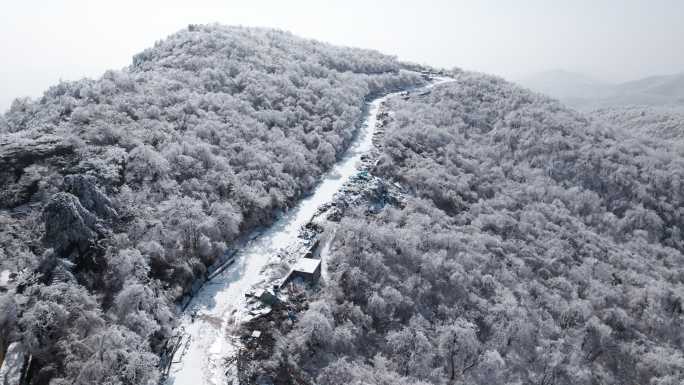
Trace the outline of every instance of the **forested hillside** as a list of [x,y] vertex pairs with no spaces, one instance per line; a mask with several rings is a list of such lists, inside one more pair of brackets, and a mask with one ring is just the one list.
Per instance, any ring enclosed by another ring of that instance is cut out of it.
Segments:
[[638,136],[644,139],[655,137],[658,142],[655,146],[662,145],[681,145],[684,138],[684,109],[665,107],[631,106],[633,107],[617,107],[598,109],[590,112],[590,116],[599,124],[603,124],[612,126],[619,130],[625,130],[633,136]]
[[17,99],[0,122],[0,272],[12,276],[10,292],[0,294],[0,353],[12,342],[21,341],[31,359],[28,384],[151,384],[157,380],[156,358],[173,325],[174,307],[213,262],[243,234],[272,221],[277,211],[291,206],[314,186],[320,174],[331,166],[351,142],[368,96],[425,82],[393,58],[373,51],[335,47],[275,30],[192,25],[135,56],[129,68],[105,73],[100,79],[59,83],[37,100]]
[[654,135],[647,139],[629,130],[594,122],[556,102],[496,78],[472,73],[458,73],[455,82],[436,87],[429,95],[392,99],[388,107],[391,116],[381,143],[381,156],[372,173],[407,189],[405,204],[387,206],[375,215],[362,206],[348,211],[339,225],[327,224],[332,241],[328,258],[329,278],[289,332],[278,338],[274,357],[255,366],[273,378],[326,385],[367,384],[644,384],[675,385],[684,382],[684,241],[684,159],[681,153]]

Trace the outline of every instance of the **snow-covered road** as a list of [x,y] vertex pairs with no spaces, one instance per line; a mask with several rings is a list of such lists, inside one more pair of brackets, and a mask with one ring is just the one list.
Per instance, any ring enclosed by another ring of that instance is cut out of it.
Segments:
[[[244,293],[266,279],[264,269],[278,252],[297,240],[300,227],[308,222],[321,204],[332,201],[334,194],[356,173],[361,162],[361,156],[371,150],[373,133],[375,129],[378,111],[383,101],[397,93],[393,93],[373,100],[369,104],[367,114],[355,140],[343,158],[327,173],[312,195],[304,199],[294,208],[283,215],[269,228],[247,244],[236,255],[236,262],[203,287],[192,301],[181,319],[181,325],[184,329],[188,338],[175,357],[166,383],[176,385],[227,384],[235,371],[226,366],[226,359],[235,356],[235,347],[232,343],[233,337],[233,327],[239,324],[241,304],[244,299]],[[439,78],[423,88],[428,88],[451,79]],[[194,312],[196,316],[193,323],[190,315]]]

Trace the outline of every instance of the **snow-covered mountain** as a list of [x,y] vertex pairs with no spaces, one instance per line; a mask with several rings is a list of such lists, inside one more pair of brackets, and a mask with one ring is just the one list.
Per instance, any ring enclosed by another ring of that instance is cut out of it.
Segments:
[[56,84],[37,100],[17,99],[0,121],[0,272],[18,277],[10,287],[0,287],[0,352],[5,352],[5,341],[21,342],[31,356],[29,384],[147,384],[157,382],[157,356],[163,356],[174,323],[173,304],[182,302],[206,276],[207,270],[243,235],[272,222],[278,211],[287,210],[313,189],[322,174],[336,163],[354,138],[368,96],[425,83],[423,77],[392,57],[375,51],[334,46],[272,29],[192,25],[135,56],[130,66],[120,71],[109,71],[100,78]]
[[[328,247],[328,282],[312,292],[313,300],[295,325],[282,324],[272,356],[251,366],[253,379],[268,376],[276,381],[286,372],[293,383],[343,384],[567,384],[681,384],[684,379],[684,357],[681,346],[684,317],[683,190],[684,160],[680,149],[669,141],[678,119],[674,116],[660,124],[654,115],[640,121],[637,117],[613,118],[609,115],[593,119],[544,96],[530,92],[498,78],[465,72],[453,75],[455,81],[437,87],[429,94],[392,99],[386,106],[388,119],[378,145],[381,153],[370,173],[390,186],[401,186],[406,194],[380,210],[350,205],[339,224],[326,224],[326,231],[334,235]],[[650,122],[645,131],[630,126]]]
[[[684,382],[684,152],[681,145],[682,117],[663,105],[683,104],[684,75],[659,76],[621,84],[608,84],[577,74],[554,70],[522,82],[580,108],[617,104],[651,104],[659,108],[607,108],[590,115],[496,77],[458,70],[434,71],[375,51],[338,47],[272,29],[191,25],[135,56],[129,67],[92,79],[57,84],[36,100],[18,99],[0,120],[0,365],[5,356],[24,367],[23,385],[156,385],[177,350],[188,353],[187,334],[178,325],[179,311],[225,255],[236,249],[247,250],[208,291],[249,276],[217,302],[207,295],[198,313],[183,313],[197,331],[210,322],[221,333],[209,334],[212,374],[238,370],[242,384],[398,385],[421,384],[672,385]],[[310,282],[268,282],[268,296],[248,291],[266,262],[274,272],[288,273],[287,238],[259,236],[255,229],[277,229],[280,223],[292,238],[301,229],[321,234],[316,241],[306,237],[306,256],[313,257],[320,241],[322,275],[309,270]],[[345,174],[353,184],[339,185],[320,220],[308,226],[298,216],[306,198],[329,171],[339,179]],[[365,122],[376,129],[366,134],[369,149],[354,155],[365,165],[361,173],[338,169]],[[247,298],[256,306],[243,323],[230,306]],[[202,372],[205,355],[189,352],[189,363]],[[174,385],[207,383],[191,372]],[[223,355],[234,341],[240,353],[234,361]],[[417,90],[439,74],[449,82]],[[396,90],[396,95],[369,104],[369,100]]]

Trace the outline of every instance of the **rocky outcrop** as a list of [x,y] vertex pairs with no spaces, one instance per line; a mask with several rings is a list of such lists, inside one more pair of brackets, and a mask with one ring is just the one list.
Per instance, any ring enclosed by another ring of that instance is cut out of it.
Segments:
[[108,219],[117,217],[117,213],[113,206],[112,201],[96,186],[94,178],[86,175],[68,175],[64,177],[64,190],[69,193],[77,197],[84,208],[92,212],[102,219]]
[[[48,158],[72,155],[74,151],[73,146],[62,138],[52,135],[42,135],[36,138],[19,137],[11,135],[0,137],[0,169],[4,174],[9,172],[18,173],[20,174],[23,169],[29,166],[40,162]],[[19,175],[15,175],[16,180]]]
[[10,135],[0,138],[0,168],[5,169],[9,168],[14,169],[24,168],[41,160],[50,157],[67,155],[73,153],[73,146],[60,137],[52,135],[42,135],[36,138],[17,137]]
[[20,385],[26,366],[26,349],[21,342],[15,342],[10,344],[5,355],[0,363],[0,383],[11,385]]
[[43,177],[37,168],[30,167],[20,172],[20,177],[13,181],[15,174],[14,172],[6,172],[0,171],[0,184],[3,188],[0,192],[0,208],[14,208],[29,202],[34,195],[39,189],[39,183]]
[[65,192],[60,192],[51,197],[43,212],[43,217],[45,225],[45,231],[44,240],[47,246],[53,248],[58,256],[69,256],[75,251],[82,255],[95,245],[96,241],[107,234],[107,230],[103,227],[98,218],[84,207],[76,196]]
[[42,269],[45,277],[53,282],[69,281],[75,279],[74,274],[97,271],[103,268],[104,264],[102,257],[105,249],[103,240],[111,233],[110,227],[111,221],[117,217],[112,201],[96,186],[95,178],[89,176],[76,174],[65,176],[63,182],[64,192],[60,192],[53,195],[43,209],[43,217],[45,228],[43,240],[46,246],[54,251],[52,258],[48,258]]
[[62,138],[52,135],[45,135],[35,138],[13,135],[0,136],[0,186],[4,186],[0,194],[0,208],[12,208],[27,203],[38,189],[38,183],[41,177],[37,173],[35,169],[29,167],[34,165],[47,164],[51,167],[58,167],[74,154],[74,147]]

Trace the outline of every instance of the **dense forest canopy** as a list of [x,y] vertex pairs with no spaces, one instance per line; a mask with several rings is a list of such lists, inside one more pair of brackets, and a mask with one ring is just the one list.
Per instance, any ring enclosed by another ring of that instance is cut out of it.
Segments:
[[156,356],[173,326],[173,304],[190,291],[192,285],[239,236],[274,219],[277,211],[287,208],[312,189],[320,175],[332,165],[353,139],[368,96],[423,83],[423,78],[392,57],[368,50],[336,47],[269,29],[192,25],[135,56],[128,69],[107,72],[99,79],[59,83],[37,100],[17,99],[0,119],[0,259],[0,271],[16,275],[16,292],[0,294],[1,351],[12,341],[22,341],[31,356],[29,384],[145,384],[157,381]]
[[[372,209],[356,205],[341,213],[341,222],[327,222],[325,240],[330,240],[324,285],[309,292],[308,309],[292,317],[284,333],[277,335],[273,356],[250,365],[261,379],[271,375],[284,383],[349,384],[632,384],[673,385],[684,382],[684,128],[679,111],[650,107],[603,108],[584,115],[495,77],[453,70],[454,82],[392,98],[383,106],[386,119],[370,173],[404,192],[403,199]],[[313,189],[320,176],[336,162],[354,138],[369,97],[426,83],[416,67],[374,51],[332,46],[270,29],[192,25],[135,56],[129,68],[108,72],[99,79],[59,83],[37,100],[17,99],[0,120],[0,285],[9,291],[0,292],[0,358],[10,343],[19,342],[31,358],[26,384],[154,384],[159,380],[158,361],[175,324],[176,307],[203,278],[213,263],[251,231],[267,224]]]
[[661,106],[660,107],[640,106],[632,106],[628,107],[615,107],[592,110],[589,116],[601,124],[611,125],[618,129],[627,131],[634,136],[639,136],[645,139],[652,137],[659,139],[659,145],[673,145],[681,147],[684,136],[684,109]]
[[463,72],[455,75],[457,81],[436,87],[429,95],[392,99],[388,107],[391,118],[382,140],[380,158],[372,173],[408,189],[406,205],[388,206],[375,215],[362,207],[348,211],[338,226],[327,225],[332,238],[328,262],[330,278],[289,332],[279,338],[273,358],[255,365],[272,369],[275,377],[287,372],[321,385],[366,384],[680,384],[684,379],[684,242],[684,159],[681,152],[659,137],[619,128],[620,121],[593,121],[545,97],[531,93],[495,77]]

